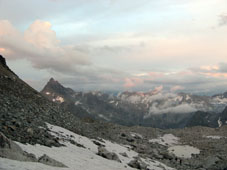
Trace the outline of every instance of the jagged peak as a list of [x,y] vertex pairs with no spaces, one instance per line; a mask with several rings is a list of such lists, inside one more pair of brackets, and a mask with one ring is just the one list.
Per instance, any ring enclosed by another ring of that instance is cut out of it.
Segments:
[[0,69],[1,73],[6,75],[9,76],[14,76],[18,77],[7,65],[6,60],[0,53]]
[[7,66],[5,58],[1,55],[0,56],[0,64],[4,66],[5,68]]
[[62,86],[57,80],[55,80],[52,76],[47,83],[46,86],[55,87],[55,88],[58,87],[64,88],[63,84]]
[[67,93],[74,93],[74,91],[72,89],[64,87],[64,86],[52,77],[51,77],[41,92],[52,92],[56,93],[63,94],[63,95]]
[[56,82],[56,81],[52,76],[49,81],[50,82]]

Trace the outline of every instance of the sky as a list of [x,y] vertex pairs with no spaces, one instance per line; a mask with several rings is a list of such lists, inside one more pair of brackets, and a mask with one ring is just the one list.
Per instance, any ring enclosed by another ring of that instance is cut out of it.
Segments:
[[164,91],[193,93],[194,94],[213,94],[227,91],[227,0],[123,0],[12,0],[0,0],[0,54],[6,58],[9,66],[25,81],[37,90],[41,90],[48,80],[53,77],[64,85],[78,91],[88,91],[92,90],[105,91],[149,91],[156,88],[160,88]]

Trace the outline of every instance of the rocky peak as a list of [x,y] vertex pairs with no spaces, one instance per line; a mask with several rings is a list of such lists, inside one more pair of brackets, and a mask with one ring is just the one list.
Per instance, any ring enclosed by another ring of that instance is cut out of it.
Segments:
[[17,76],[7,65],[6,60],[1,54],[0,56],[0,73],[7,76],[12,77],[10,76],[16,77],[14,76],[18,77]]
[[50,78],[50,79],[47,83],[44,88],[45,91],[45,89],[48,90],[53,90],[58,92],[59,91],[63,90],[64,88],[58,81],[53,78]]
[[50,78],[50,79],[47,83],[44,88],[41,92],[41,93],[45,93],[48,92],[57,94],[65,96],[63,95],[67,95],[75,92],[71,89],[70,88],[66,88],[56,80],[54,78]]
[[6,62],[5,58],[1,55],[0,56],[0,64],[5,67],[7,66],[6,63]]

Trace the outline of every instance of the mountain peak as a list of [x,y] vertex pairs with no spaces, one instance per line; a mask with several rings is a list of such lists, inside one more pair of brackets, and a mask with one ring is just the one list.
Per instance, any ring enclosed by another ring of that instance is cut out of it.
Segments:
[[50,79],[45,86],[41,92],[42,93],[47,93],[45,92],[58,94],[60,95],[63,95],[70,94],[74,92],[72,89],[68,88],[66,88],[56,80],[54,78],[50,78]]
[[14,76],[12,77],[17,76],[7,65],[6,60],[1,54],[0,57],[0,73],[4,75],[10,76]]
[[49,81],[50,82],[56,82],[56,81],[52,76]]
[[6,62],[5,58],[1,55],[0,56],[0,64],[5,67],[7,66],[6,63]]
[[52,77],[52,79],[51,77],[45,86],[44,89],[48,90],[46,89],[50,90],[49,89],[55,90],[64,89],[64,87],[56,80]]

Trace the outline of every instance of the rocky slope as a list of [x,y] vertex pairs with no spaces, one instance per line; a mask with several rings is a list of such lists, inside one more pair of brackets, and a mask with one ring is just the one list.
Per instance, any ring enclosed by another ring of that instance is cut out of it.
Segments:
[[[69,112],[65,112],[59,105],[48,100],[21,80],[7,67],[1,61],[0,68],[0,161],[0,169],[5,170],[11,170],[16,169],[20,170],[31,169],[41,170],[42,169],[53,170],[57,168],[52,165],[68,167],[66,169],[111,169],[141,169],[152,170],[150,169],[162,170],[166,169],[193,170],[197,169],[204,170],[225,170],[227,167],[227,125],[216,129],[199,127],[187,128],[175,130],[163,130],[139,126],[129,127],[87,119],[80,120],[73,114]],[[18,159],[18,155],[24,155],[23,160]]]

